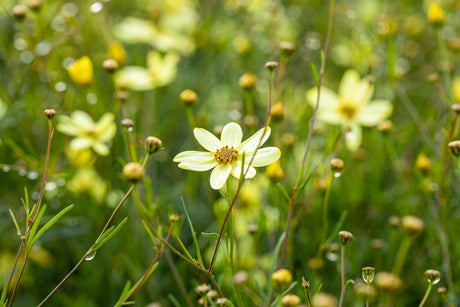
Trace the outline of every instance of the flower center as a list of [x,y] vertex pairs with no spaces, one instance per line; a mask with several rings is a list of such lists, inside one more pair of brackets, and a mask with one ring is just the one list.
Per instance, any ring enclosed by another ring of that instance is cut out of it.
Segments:
[[224,146],[216,151],[214,157],[220,164],[225,164],[230,163],[238,159],[238,151],[236,150],[232,147]]
[[354,104],[346,102],[341,102],[339,108],[339,112],[344,115],[348,118],[352,118],[355,114],[357,110],[356,106]]

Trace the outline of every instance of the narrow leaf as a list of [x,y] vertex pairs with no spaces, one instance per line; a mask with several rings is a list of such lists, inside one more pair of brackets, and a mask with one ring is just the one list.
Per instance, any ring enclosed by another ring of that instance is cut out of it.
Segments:
[[290,198],[288,194],[284,188],[280,183],[277,183],[276,185],[280,191],[282,195],[287,201],[288,203],[290,200]]
[[181,199],[184,210],[186,215],[192,235],[195,246],[196,251],[198,260],[202,268],[203,267],[204,269],[204,263],[203,263],[199,247],[195,232],[194,228],[186,208],[184,200],[182,196],[181,195]]
[[175,307],[182,307],[182,306],[179,302],[172,294],[168,294],[168,298],[172,303]]
[[9,211],[9,212],[11,216],[17,231],[18,236],[20,236],[21,238],[22,234],[20,228],[18,224],[14,215],[14,214],[10,208]]
[[310,64],[313,75],[315,82],[316,86],[320,85],[319,84],[319,79],[316,67],[315,66],[312,61]]
[[[41,220],[47,207],[45,204],[44,206],[40,208],[40,210],[36,216],[29,234],[27,240],[28,240],[27,245],[27,250],[30,251],[30,249],[33,245],[35,241],[34,238],[36,237],[36,233]],[[34,210],[34,209],[35,208],[31,209]],[[28,220],[30,218],[29,216]]]
[[314,166],[312,170],[309,173],[304,181],[300,186],[298,190],[300,191],[304,188],[311,178],[312,176],[315,172],[319,166],[321,164],[322,160],[319,160]]
[[[282,244],[285,237],[285,232],[283,232],[277,242],[275,249],[273,253],[273,258],[270,271],[270,276],[273,274],[276,268]],[[272,287],[271,283],[269,283],[268,288],[268,293],[271,293],[272,289]]]
[[127,223],[128,217],[125,217],[116,227],[114,226],[111,227],[105,232],[104,233],[99,240],[96,241],[93,248],[92,247],[92,251],[95,251],[101,247],[113,237],[123,226]]
[[216,233],[209,233],[201,232],[201,235],[204,237],[208,238],[212,238],[218,240],[219,235]]
[[194,259],[193,258],[188,251],[185,246],[180,239],[179,236],[177,236],[175,237],[181,246],[184,252],[185,252],[189,259],[193,261],[194,263]]

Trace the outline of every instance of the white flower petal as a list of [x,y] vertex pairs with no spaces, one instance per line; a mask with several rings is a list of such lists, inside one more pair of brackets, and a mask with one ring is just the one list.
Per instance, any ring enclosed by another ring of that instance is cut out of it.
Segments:
[[356,117],[356,120],[360,125],[369,127],[374,126],[378,124],[385,119],[390,116],[393,110],[393,107],[390,101],[384,100],[375,100],[360,110]]
[[211,187],[216,190],[221,189],[227,180],[232,170],[232,168],[231,164],[226,164],[224,165],[218,164],[214,169],[211,174],[210,179]]
[[74,111],[71,116],[72,122],[76,125],[83,128],[92,128],[94,125],[94,121],[86,112],[80,111]]
[[[265,147],[267,148],[262,148],[257,151],[252,163],[251,166],[258,167],[266,166],[271,164],[275,162],[280,158],[281,154],[281,152],[279,148],[275,147]],[[245,164],[250,162],[254,153],[255,152],[246,152],[245,155]]]
[[108,147],[105,144],[101,143],[94,143],[92,147],[97,154],[104,156],[108,155],[110,151]]
[[347,70],[343,76],[339,88],[339,95],[340,99],[348,104],[352,104],[359,107],[364,105],[368,103],[373,94],[373,87],[367,80],[363,79],[361,80],[360,76],[358,72],[354,70]]
[[145,91],[153,89],[155,85],[153,81],[153,78],[149,70],[143,67],[135,66],[126,66],[117,71],[114,75],[114,80],[117,86],[121,88],[124,88],[136,91]]
[[174,157],[173,161],[175,162],[179,162],[194,163],[194,162],[199,163],[210,162],[215,161],[214,156],[213,154],[209,152],[195,151],[186,151],[180,153]]
[[261,142],[260,141],[260,140],[264,131],[265,128],[263,128],[258,131],[253,135],[242,143],[236,148],[235,148],[240,154],[247,151],[255,151],[256,148],[259,143],[259,141],[261,146],[265,143],[268,138],[269,138],[271,131],[270,127],[266,127],[265,133]]
[[242,131],[241,127],[236,123],[232,122],[224,126],[224,127],[221,134],[221,138],[223,146],[227,146],[236,148],[241,142],[243,134]]
[[[240,179],[242,166],[242,161],[235,161],[232,165],[232,171],[231,173],[235,178]],[[248,163],[245,163],[244,173],[246,173],[245,179],[249,179],[254,177],[256,175],[256,171],[254,167],[252,166],[251,165],[248,171],[247,171],[248,167]]]
[[177,166],[180,168],[188,170],[197,171],[206,171],[212,168],[218,164],[218,162],[216,161],[210,161],[208,162],[182,162]]
[[[328,88],[324,86],[321,87],[320,95],[319,110],[329,111],[335,111],[338,107],[338,103],[339,99],[337,95],[331,90]],[[317,87],[307,90],[306,97],[307,100],[313,108],[316,106],[318,92]]]
[[350,131],[345,132],[345,139],[347,148],[352,151],[356,151],[360,147],[362,140],[362,128],[358,125],[354,123],[350,126]]
[[201,146],[211,152],[216,152],[219,148],[223,147],[221,141],[211,133],[208,131],[202,128],[195,128],[193,131],[195,137]]
[[58,119],[58,123],[56,127],[58,131],[62,133],[67,135],[74,136],[78,135],[80,132],[80,128],[79,128],[72,123],[70,118],[67,116],[61,115]]

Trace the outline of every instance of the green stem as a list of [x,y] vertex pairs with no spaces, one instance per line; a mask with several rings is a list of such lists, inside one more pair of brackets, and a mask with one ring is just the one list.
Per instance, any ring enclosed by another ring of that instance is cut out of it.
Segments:
[[440,61],[442,74],[444,81],[445,85],[445,89],[447,97],[451,98],[452,95],[450,82],[449,79],[450,63],[448,54],[446,46],[444,40],[442,36],[442,30],[441,28],[437,30],[437,35],[438,45],[440,54]]
[[426,292],[420,304],[419,303],[419,307],[421,307],[425,304],[430,293],[432,287],[432,283],[430,282],[429,281],[428,286]]
[[322,215],[323,221],[323,235],[322,244],[325,244],[327,238],[328,226],[328,205],[331,188],[333,180],[333,174],[331,171],[331,174],[327,184],[327,187],[325,195],[323,202],[323,217]]
[[401,272],[403,266],[409,249],[412,241],[410,237],[406,236],[404,236],[399,249],[397,253],[393,269],[393,273],[397,274],[398,276]]
[[340,298],[339,307],[342,307],[345,293],[345,245],[342,245],[341,254],[341,293]]

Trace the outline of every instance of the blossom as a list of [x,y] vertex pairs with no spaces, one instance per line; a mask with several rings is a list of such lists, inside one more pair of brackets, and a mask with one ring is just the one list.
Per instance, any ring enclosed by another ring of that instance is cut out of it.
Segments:
[[[353,70],[347,70],[343,76],[339,88],[338,95],[326,87],[321,86],[320,98],[317,117],[319,121],[334,125],[342,125],[346,130],[346,144],[349,149],[353,151],[358,149],[361,143],[362,137],[362,130],[361,126],[368,127],[377,125],[391,115],[393,107],[390,101],[381,99],[370,101],[374,91],[373,85],[366,79],[360,79],[359,73]],[[317,96],[317,88],[313,88],[306,92],[307,99],[312,106],[316,106]]]
[[74,150],[83,150],[91,148],[97,153],[101,155],[108,155],[109,149],[105,143],[111,140],[114,136],[116,132],[116,126],[114,122],[114,115],[110,113],[106,113],[96,122],[86,113],[82,111],[74,111],[70,117],[62,115],[58,118],[57,130],[63,133],[75,137],[70,143],[70,148]]
[[68,72],[72,80],[77,84],[82,86],[86,86],[92,83],[93,79],[93,66],[91,61],[88,56],[83,56],[82,58],[78,59],[67,67]]
[[[210,182],[213,189],[221,189],[227,180],[230,174],[239,179],[243,165],[243,155],[244,157],[244,168],[245,178],[252,178],[256,175],[256,171],[254,167],[260,167],[270,165],[279,159],[281,155],[281,151],[276,147],[271,147],[261,148],[256,151],[258,144],[263,145],[270,136],[270,127],[262,128],[242,143],[242,128],[237,124],[232,122],[228,124],[223,128],[220,140],[211,133],[204,129],[200,128],[195,128],[193,132],[195,137],[201,146],[205,148],[209,152],[197,151],[187,151],[177,154],[173,160],[175,162],[179,162],[179,167],[183,169],[198,171],[206,171],[214,168],[210,177]],[[252,159],[251,166],[248,165]]]

